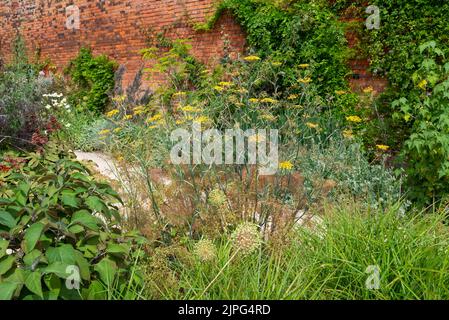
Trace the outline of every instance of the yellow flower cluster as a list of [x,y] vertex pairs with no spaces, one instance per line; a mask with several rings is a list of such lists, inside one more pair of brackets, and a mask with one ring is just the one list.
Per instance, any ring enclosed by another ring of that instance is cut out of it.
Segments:
[[101,130],[99,133],[99,135],[102,135],[103,136],[108,134],[112,131],[108,129],[103,129],[105,130]]
[[305,77],[307,78],[300,79],[297,81],[304,84],[308,84],[312,82],[312,79],[309,77]]
[[292,94],[286,99],[290,100],[294,100],[298,98],[298,95],[296,94]]
[[109,118],[111,118],[118,114],[120,111],[118,109],[115,109],[110,111],[105,115]]
[[140,115],[144,113],[145,113],[145,107],[143,106],[138,106],[133,109],[135,117],[136,116]]
[[376,145],[376,148],[382,151],[387,151],[391,148],[389,146],[385,145]]
[[190,105],[188,105],[186,106],[181,108],[181,110],[187,113],[196,113],[202,111],[198,108],[194,107]]
[[418,87],[422,89],[422,90],[426,90],[428,82],[427,80],[422,80],[418,85]]
[[334,92],[338,95],[343,95],[347,93],[346,91],[342,90],[338,90]]
[[368,94],[373,92],[374,90],[375,89],[371,86],[364,88],[363,91],[365,94]]
[[154,122],[156,122],[162,119],[163,118],[162,114],[158,113],[160,114],[157,114],[152,117],[147,119],[147,123]]
[[133,115],[125,115],[123,118],[124,121],[129,120],[133,118]]
[[293,169],[294,167],[293,163],[289,161],[284,161],[279,164],[279,169],[283,170],[287,170],[289,171]]
[[346,116],[346,120],[350,122],[357,123],[361,123],[362,121],[362,119],[358,116],[348,116],[347,118]]
[[275,62],[270,63],[273,65],[271,66],[277,67],[282,66],[282,63],[280,62],[275,61]]
[[248,101],[251,103],[259,103],[260,101],[260,99],[254,98],[250,98]]
[[260,57],[253,55],[249,56],[248,56],[244,58],[244,60],[249,62],[260,61],[261,59]]
[[300,64],[299,67],[305,69],[309,67],[311,65],[307,64]]
[[306,126],[312,129],[318,129],[319,127],[319,125],[317,124],[308,122],[307,124],[306,122]]
[[273,104],[278,102],[276,101],[278,100],[276,100],[272,98],[262,98],[264,99],[260,100],[260,102],[265,103]]

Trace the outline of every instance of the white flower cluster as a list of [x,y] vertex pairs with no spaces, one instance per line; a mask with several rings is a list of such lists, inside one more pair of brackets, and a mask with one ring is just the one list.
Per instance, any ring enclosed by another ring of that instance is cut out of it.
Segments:
[[[71,107],[71,106],[68,102],[66,97],[61,93],[55,93],[57,92],[49,94],[44,94],[43,96],[48,102],[45,106],[45,107],[48,111],[53,110],[64,111],[70,114],[72,112]],[[68,128],[72,125],[69,123],[65,123],[67,124],[63,124]]]

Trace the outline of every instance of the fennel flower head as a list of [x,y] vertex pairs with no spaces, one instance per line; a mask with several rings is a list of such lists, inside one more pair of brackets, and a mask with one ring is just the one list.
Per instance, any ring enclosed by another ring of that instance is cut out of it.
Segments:
[[209,262],[215,260],[217,255],[216,252],[216,248],[212,241],[206,239],[202,239],[195,244],[194,248],[194,252],[195,256],[199,258],[202,262]]
[[239,225],[233,233],[231,237],[233,246],[235,250],[239,250],[242,255],[248,255],[252,253],[257,250],[260,246],[262,242],[261,236],[260,234],[258,225],[248,222]]

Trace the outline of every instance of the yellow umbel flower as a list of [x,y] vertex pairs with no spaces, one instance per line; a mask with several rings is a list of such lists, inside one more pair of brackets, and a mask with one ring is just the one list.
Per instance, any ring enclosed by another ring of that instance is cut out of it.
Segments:
[[299,67],[305,69],[309,67],[311,65],[307,64],[300,64]]
[[105,130],[101,130],[99,133],[99,135],[106,135],[110,133],[112,131],[108,129],[103,129]]
[[260,61],[261,59],[260,57],[253,55],[249,56],[248,56],[244,58],[244,60],[249,62]]
[[305,77],[307,78],[300,79],[297,81],[304,84],[308,84],[312,82],[312,79],[309,77]]
[[347,118],[346,116],[346,120],[350,122],[357,123],[361,123],[362,121],[362,119],[358,116],[348,116]]
[[376,148],[382,151],[387,151],[391,148],[389,146],[385,145],[376,145]]
[[279,164],[279,169],[283,170],[287,170],[289,171],[293,169],[294,168],[294,164],[293,166],[292,162],[288,161],[284,161]]
[[374,90],[375,89],[371,86],[364,88],[363,91],[364,93],[368,94],[373,92]]
[[161,120],[163,118],[162,114],[158,113],[160,114],[157,114],[150,118],[148,118],[146,122],[148,123],[153,122],[155,122]]
[[126,120],[124,121],[132,119],[134,117],[131,115],[125,115],[123,118],[123,120]]
[[211,121],[211,119],[209,117],[205,116],[202,116],[198,117],[193,121],[201,124],[204,123],[210,123]]
[[312,129],[318,129],[319,127],[319,125],[317,124],[308,122],[307,124],[306,122],[306,126]]
[[276,101],[278,100],[276,100],[272,98],[262,98],[264,99],[260,100],[260,102],[265,103],[273,104],[278,102]]
[[343,95],[347,93],[346,91],[342,90],[338,90],[334,92],[338,95]]
[[422,80],[418,85],[418,87],[422,89],[422,90],[426,90],[428,82],[427,80]]
[[110,111],[105,115],[109,118],[111,118],[118,114],[120,111],[118,109],[115,109]]
[[220,86],[214,86],[214,89],[219,92],[221,92],[225,90],[225,88]]
[[116,133],[120,133],[123,129],[120,127],[116,128],[115,128],[113,132]]
[[187,93],[185,92],[177,92],[173,94],[173,97],[181,97],[186,96]]
[[190,105],[188,105],[186,106],[181,108],[181,110],[187,113],[196,113],[202,111],[198,108],[194,107]]
[[282,63],[280,62],[275,61],[275,62],[270,63],[273,65],[271,66],[277,67],[282,66]]
[[224,87],[229,87],[233,85],[233,83],[231,82],[221,82],[220,81],[219,86]]
[[252,98],[248,100],[250,103],[259,103],[260,101],[260,100],[256,98]]
[[298,98],[298,95],[296,94],[292,94],[286,99],[290,100],[294,100]]

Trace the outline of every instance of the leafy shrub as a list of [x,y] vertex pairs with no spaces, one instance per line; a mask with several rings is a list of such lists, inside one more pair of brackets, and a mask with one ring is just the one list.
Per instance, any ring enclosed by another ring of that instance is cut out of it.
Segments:
[[87,110],[93,113],[100,114],[104,112],[110,102],[109,95],[113,92],[114,86],[114,74],[117,67],[117,64],[104,55],[94,57],[90,49],[82,48],[79,54],[75,59],[71,61],[66,71],[71,77],[75,85],[74,91],[69,99],[72,105],[76,106],[79,111]]
[[273,56],[284,64],[283,86],[288,87],[296,82],[296,71],[301,64],[311,64],[313,69],[312,79],[319,85],[319,93],[324,94],[347,88],[346,77],[348,73],[348,68],[345,63],[346,59],[349,55],[344,30],[336,15],[330,10],[328,2],[319,0],[309,1],[268,1],[246,0],[225,0],[220,2],[215,13],[207,23],[194,26],[199,30],[210,30],[224,10],[229,10],[235,15],[246,31],[249,44],[254,48],[261,57]]
[[438,200],[449,194],[449,120],[448,116],[449,110],[449,62],[445,62],[444,52],[438,48],[436,42],[432,41],[423,44],[419,48],[423,58],[420,68],[411,76],[415,87],[409,90],[408,94],[393,102],[391,106],[395,109],[394,117],[409,127],[410,136],[404,143],[403,155],[408,164],[407,170],[409,177],[409,183],[412,189],[411,196],[423,202]]
[[46,121],[40,114],[42,107],[41,99],[43,94],[48,91],[51,83],[47,80],[38,76],[33,66],[27,60],[23,42],[19,36],[15,43],[15,56],[13,64],[9,65],[2,72],[0,69],[0,146],[7,144],[15,146],[25,146],[29,147],[32,135],[40,130]]
[[[108,288],[134,283],[139,280],[132,268],[136,245],[141,242],[141,238],[134,232],[125,233],[119,228],[120,216],[117,206],[121,201],[117,194],[109,185],[93,180],[86,168],[71,159],[62,148],[50,143],[43,154],[31,154],[21,161],[19,167],[2,169],[0,184],[0,299],[94,299],[107,297]],[[67,283],[74,285],[74,291]],[[78,280],[79,288],[75,287]]]

